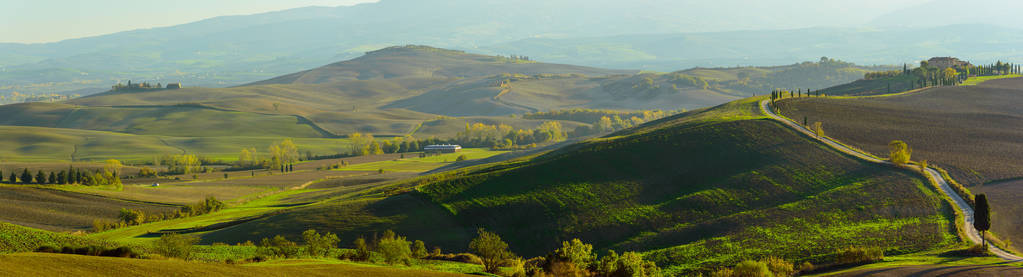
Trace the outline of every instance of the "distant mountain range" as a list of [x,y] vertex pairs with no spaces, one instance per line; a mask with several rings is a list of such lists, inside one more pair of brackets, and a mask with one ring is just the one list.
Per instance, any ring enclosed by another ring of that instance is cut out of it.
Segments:
[[[139,30],[45,44],[0,43],[0,92],[43,93],[76,91],[85,94],[101,91],[119,81],[182,82],[187,86],[224,87],[248,83],[356,57],[366,52],[394,45],[422,44],[494,55],[522,55],[538,61],[610,68],[645,70],[666,72],[693,67],[790,64],[826,56],[861,64],[900,64],[939,55],[954,55],[981,62],[1022,57],[1016,45],[1023,45],[1023,30],[983,25],[960,25],[945,27],[901,28],[879,23],[877,28],[865,29],[822,27],[785,30],[725,31],[741,29],[757,29],[758,25],[797,29],[818,22],[850,25],[866,16],[831,13],[803,14],[787,5],[729,0],[711,3],[659,0],[631,1],[597,0],[582,5],[573,1],[521,1],[473,0],[433,1],[385,0],[348,7],[311,7],[253,15],[220,17],[176,26]],[[736,8],[727,18],[692,11]],[[816,7],[822,5],[816,1],[795,0],[793,4]],[[754,8],[736,9],[741,5],[760,5]],[[992,21],[973,20],[964,22],[988,23]]]

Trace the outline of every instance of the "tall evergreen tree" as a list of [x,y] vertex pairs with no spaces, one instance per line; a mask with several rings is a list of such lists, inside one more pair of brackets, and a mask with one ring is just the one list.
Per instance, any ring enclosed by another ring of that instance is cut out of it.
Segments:
[[31,173],[27,170],[29,169],[24,169],[20,179],[21,179],[21,183],[26,184],[28,184],[32,182],[33,181],[33,177]]
[[17,183],[17,174],[13,172],[11,172],[11,173],[8,180],[9,180],[9,183],[13,184]]
[[35,183],[40,184],[46,184],[47,182],[46,176],[43,172],[42,170],[38,170],[38,171],[35,177]]
[[0,183],[3,183],[4,177],[2,170],[0,170]]
[[50,172],[48,178],[48,183],[51,184],[58,184],[56,177],[56,175],[54,172]]
[[977,230],[981,232],[982,242],[986,249],[986,239],[984,235],[986,231],[990,229],[990,208],[985,194],[979,194],[975,196],[975,201],[974,226]]

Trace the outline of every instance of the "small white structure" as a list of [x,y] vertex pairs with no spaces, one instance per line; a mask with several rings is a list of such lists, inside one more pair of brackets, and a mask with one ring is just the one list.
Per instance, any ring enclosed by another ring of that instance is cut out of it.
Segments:
[[458,152],[463,148],[459,145],[450,145],[444,144],[446,145],[429,145],[423,148],[425,153],[454,153]]
[[150,186],[153,187],[158,187],[161,185],[158,183],[154,183]]

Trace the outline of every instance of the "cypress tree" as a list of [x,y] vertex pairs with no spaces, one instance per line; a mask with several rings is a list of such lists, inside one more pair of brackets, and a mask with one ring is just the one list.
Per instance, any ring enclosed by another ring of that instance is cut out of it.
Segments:
[[35,178],[35,183],[40,184],[46,184],[47,182],[46,175],[42,172],[44,171],[39,170],[36,175]]
[[0,170],[0,183],[3,183],[3,180],[4,178],[2,170]]
[[48,183],[51,184],[55,184],[59,183],[57,181],[56,175],[54,172],[50,172],[48,179]]
[[24,184],[28,184],[32,182],[33,177],[31,173],[26,169],[24,169],[22,174],[21,177],[21,182]]
[[13,184],[17,183],[17,174],[13,172],[11,172],[9,179],[9,183]]
[[986,231],[990,229],[990,208],[985,194],[979,194],[975,196],[975,201],[974,226],[977,230],[981,232],[982,242],[986,249],[986,239],[984,235]]

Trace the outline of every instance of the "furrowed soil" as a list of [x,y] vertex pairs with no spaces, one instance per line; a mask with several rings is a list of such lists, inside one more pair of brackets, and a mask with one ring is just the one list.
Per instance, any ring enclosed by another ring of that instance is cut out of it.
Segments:
[[0,221],[8,222],[24,226],[53,231],[83,231],[91,229],[93,220],[117,221],[120,209],[125,208],[141,210],[148,214],[153,213],[161,213],[177,210],[179,206],[130,201],[44,188],[2,185],[0,191]]
[[1023,199],[1023,184],[1017,180],[1023,177],[1023,165],[1020,161],[1023,151],[1023,104],[1023,78],[991,80],[974,86],[940,87],[902,95],[886,97],[841,99],[817,98],[788,99],[777,102],[782,114],[797,121],[807,119],[808,123],[823,122],[824,133],[845,143],[863,149],[880,157],[888,157],[888,143],[893,140],[904,140],[913,150],[913,160],[923,160],[946,169],[954,179],[966,186],[975,194],[986,193],[992,206],[992,231],[1004,239],[1023,242],[1023,217],[1019,217],[1018,202]]

